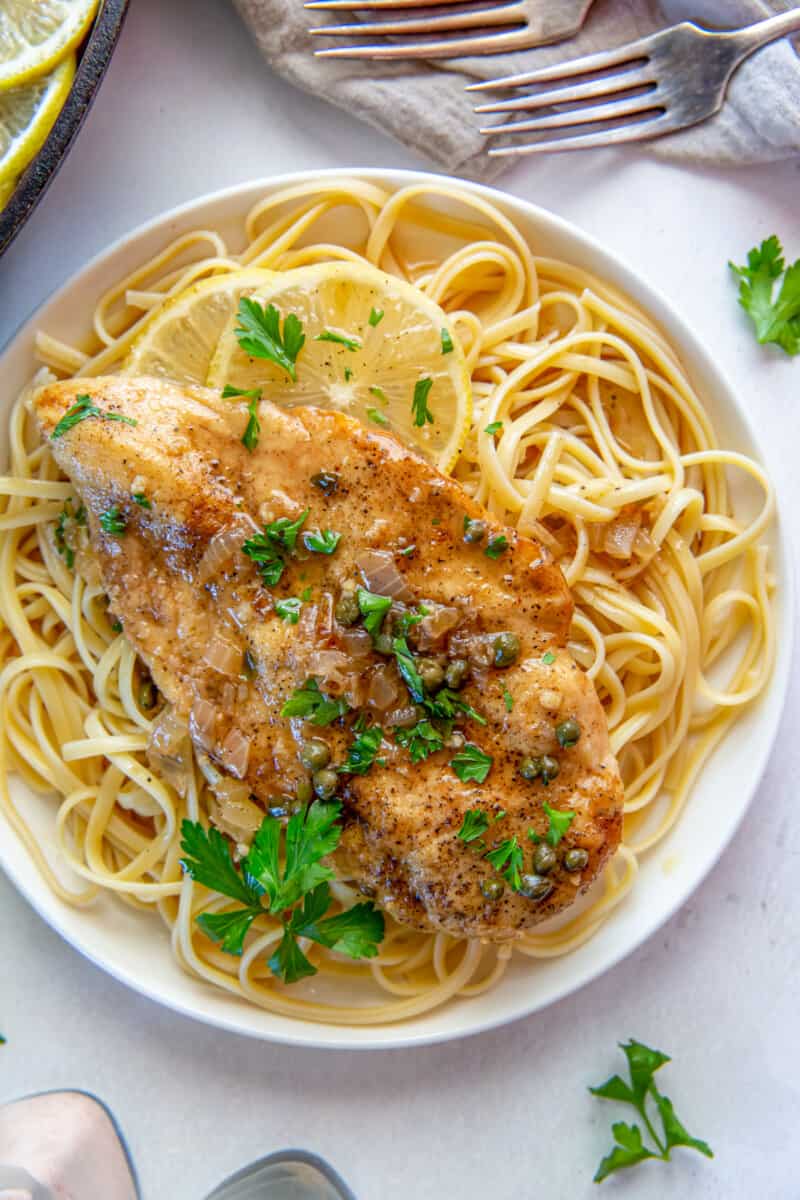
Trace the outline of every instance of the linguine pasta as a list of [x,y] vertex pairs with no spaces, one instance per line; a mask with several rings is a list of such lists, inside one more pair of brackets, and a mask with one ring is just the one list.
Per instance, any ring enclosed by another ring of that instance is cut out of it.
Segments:
[[[101,890],[162,917],[179,964],[192,974],[284,1016],[355,1025],[397,1021],[498,985],[512,957],[542,958],[568,953],[594,935],[634,886],[639,858],[655,847],[679,818],[701,767],[745,707],[755,702],[769,678],[775,650],[767,549],[762,540],[775,504],[770,483],[756,462],[718,446],[713,428],[675,353],[647,317],[616,291],[576,266],[536,255],[510,220],[479,195],[446,184],[413,186],[391,193],[366,181],[325,179],[287,188],[258,202],[246,217],[244,247],[233,251],[215,231],[186,232],[99,297],[80,344],[67,345],[41,330],[36,345],[42,365],[59,376],[104,374],[119,369],[146,319],[195,281],[248,266],[282,270],[315,262],[359,258],[412,282],[446,310],[466,352],[474,396],[473,427],[453,473],[466,490],[498,516],[541,541],[561,565],[576,602],[570,649],[598,689],[626,788],[624,842],[601,881],[570,913],[502,947],[404,928],[390,920],[377,959],[355,962],[314,944],[303,948],[320,971],[311,984],[282,985],[265,964],[281,933],[267,915],[259,919],[240,959],[223,953],[196,927],[195,914],[225,904],[181,874],[180,819],[206,819],[214,798],[197,767],[183,796],[153,772],[146,755],[151,718],[137,703],[137,658],[121,633],[114,633],[102,589],[90,572],[70,571],[54,539],[55,523],[72,490],[41,443],[30,414],[31,384],[10,414],[10,473],[0,480],[0,804],[52,888],[67,904],[89,905]],[[8,785],[13,772],[33,791],[59,797],[53,824],[60,856],[83,884],[70,888],[45,855]],[[737,520],[727,492],[730,472],[745,473],[764,495],[753,520]],[[332,884],[336,900],[351,904],[357,893],[343,879]]]

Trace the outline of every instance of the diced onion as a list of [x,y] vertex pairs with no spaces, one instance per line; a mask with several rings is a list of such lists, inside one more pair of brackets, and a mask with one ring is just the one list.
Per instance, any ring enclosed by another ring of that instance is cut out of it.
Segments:
[[457,608],[441,605],[434,605],[426,601],[426,606],[432,610],[428,615],[424,617],[417,630],[417,644],[420,650],[428,650],[458,624],[462,616]]
[[191,745],[186,724],[178,718],[171,706],[167,705],[158,716],[152,725],[148,746],[148,757],[155,771],[165,777],[179,793],[185,794],[188,783],[191,766]]
[[367,699],[369,706],[381,712],[385,711],[396,701],[399,694],[399,689],[396,681],[391,675],[387,666],[381,665],[371,674]]
[[630,560],[635,540],[640,528],[642,517],[640,511],[636,510],[622,513],[606,527],[603,548],[606,554],[617,559]]
[[369,591],[407,603],[413,602],[413,594],[398,570],[391,552],[366,549],[359,552],[356,556],[355,561],[362,574],[366,586]]
[[346,654],[355,659],[361,659],[370,655],[372,651],[372,639],[367,630],[358,627],[344,629],[340,634],[340,639]]
[[236,528],[227,528],[218,533],[211,538],[195,572],[194,582],[201,585],[207,582],[241,547],[247,536],[244,530]]
[[239,730],[234,727],[227,734],[215,752],[215,756],[228,772],[238,779],[243,779],[247,771],[251,742]]
[[218,635],[214,634],[204,653],[204,661],[213,669],[227,676],[235,676],[240,673],[242,666],[242,651],[237,645]]
[[418,714],[417,709],[413,706],[406,706],[395,709],[388,713],[384,720],[384,724],[389,727],[410,727],[417,723],[418,719]]
[[341,689],[346,686],[349,672],[352,667],[352,661],[340,650],[323,648],[314,650],[309,658],[309,674],[318,678],[321,682]]
[[192,706],[189,719],[189,731],[194,742],[206,750],[213,750],[217,711],[213,705],[202,697],[197,697]]

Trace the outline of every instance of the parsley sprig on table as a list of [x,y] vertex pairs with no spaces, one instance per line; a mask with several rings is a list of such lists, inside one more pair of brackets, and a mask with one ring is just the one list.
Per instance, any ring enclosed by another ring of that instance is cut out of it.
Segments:
[[280,820],[266,815],[239,870],[230,856],[228,844],[219,831],[185,819],[182,824],[182,867],[196,882],[239,903],[239,907],[228,911],[203,913],[196,918],[199,927],[227,953],[241,955],[246,935],[256,919],[267,914],[277,917],[283,926],[282,940],[268,962],[273,974],[288,984],[317,972],[299,946],[297,938],[304,937],[353,958],[374,957],[384,934],[384,918],[371,902],[360,903],[333,917],[325,918],[332,897],[328,883],[334,872],[320,861],[337,848],[342,832],[336,822],[341,812],[341,804],[315,801],[310,807],[291,815],[283,837]]
[[[654,1081],[655,1072],[671,1060],[668,1056],[632,1039],[626,1044],[619,1044],[628,1061],[629,1082],[625,1082],[619,1075],[614,1075],[600,1086],[588,1088],[593,1095],[632,1106],[640,1116],[655,1146],[651,1148],[644,1144],[642,1132],[638,1125],[617,1122],[611,1127],[616,1142],[612,1149],[602,1160],[593,1180],[599,1183],[618,1170],[630,1167],[647,1159],[670,1160],[670,1150],[677,1146],[687,1146],[712,1159],[714,1153],[705,1141],[691,1137],[677,1117],[671,1101],[660,1092]],[[657,1134],[647,1110],[648,1104],[656,1110],[662,1126],[661,1137]]]
[[[730,261],[729,266],[739,281],[739,302],[752,321],[759,344],[777,344],[790,356],[800,355],[800,258],[790,267],[785,266],[782,247],[778,237],[773,235],[748,252],[747,266],[739,267]],[[777,282],[782,275],[782,281],[778,289]]]
[[289,313],[285,318],[281,330],[279,310],[273,305],[262,306],[255,300],[244,297],[239,302],[237,317],[239,322],[234,331],[240,346],[250,356],[274,362],[288,374],[292,381],[296,381],[296,359],[306,341],[301,322],[295,314]]

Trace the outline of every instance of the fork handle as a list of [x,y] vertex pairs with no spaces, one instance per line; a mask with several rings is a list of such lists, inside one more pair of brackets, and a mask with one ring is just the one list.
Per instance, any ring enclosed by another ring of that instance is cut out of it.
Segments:
[[747,56],[762,46],[800,30],[800,9],[795,8],[791,11],[774,16],[745,27],[729,34],[732,39],[740,44],[743,56]]

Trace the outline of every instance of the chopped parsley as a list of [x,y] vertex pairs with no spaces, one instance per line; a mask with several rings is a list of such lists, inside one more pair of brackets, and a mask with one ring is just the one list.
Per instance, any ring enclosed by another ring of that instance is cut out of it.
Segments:
[[151,509],[152,507],[150,500],[149,500],[144,492],[132,493],[132,498],[137,505],[145,509]]
[[85,506],[81,504],[76,511],[72,513],[72,501],[68,499],[57,519],[54,534],[54,538],[57,551],[64,558],[67,568],[71,570],[74,566],[75,556],[74,548],[68,539],[75,526],[85,526],[87,521]]
[[341,345],[350,351],[354,352],[360,349],[361,345],[359,341],[355,339],[349,338],[344,335],[326,329],[320,334],[316,336],[315,341],[336,343]]
[[298,717],[308,720],[314,725],[323,726],[330,724],[348,712],[348,706],[345,700],[341,698],[335,699],[320,691],[319,684],[315,678],[310,678],[300,687],[295,689],[291,697],[281,708],[280,715],[285,718]]
[[234,331],[241,348],[252,357],[271,361],[283,369],[292,380],[296,381],[296,363],[297,357],[305,342],[302,324],[294,313],[287,314],[281,331],[279,311],[273,304],[263,307],[255,300],[243,296],[239,302],[237,316],[239,322]]
[[485,432],[490,435],[493,435],[502,431],[503,429],[503,421],[497,420],[492,422],[485,428]]
[[124,534],[127,525],[126,518],[120,513],[118,505],[114,505],[100,515],[99,520],[102,529],[107,533],[116,536]]
[[373,725],[359,732],[349,747],[347,760],[338,768],[340,773],[363,775],[367,773],[376,759],[384,734],[378,725]]
[[294,550],[299,531],[308,516],[309,510],[305,510],[294,522],[285,516],[264,526],[264,532],[243,542],[242,552],[254,562],[265,586],[274,587],[279,581],[285,568],[285,556]]
[[372,307],[369,317],[368,322],[370,326],[375,327],[380,323],[384,316],[384,311]]
[[374,957],[384,934],[384,918],[371,902],[360,903],[334,917],[324,918],[331,904],[329,881],[335,876],[322,860],[336,849],[341,836],[340,804],[315,802],[290,816],[284,835],[279,818],[266,815],[238,871],[231,857],[227,840],[216,830],[188,820],[182,821],[181,865],[186,874],[210,890],[236,901],[239,906],[232,910],[203,913],[195,919],[202,930],[227,953],[241,956],[245,938],[255,920],[267,914],[279,919],[284,929],[281,942],[268,961],[271,972],[287,984],[317,972],[302,950],[297,938],[306,938],[353,958]]
[[345,382],[349,382],[353,378],[353,373],[352,369],[347,365],[344,369],[344,378]]
[[227,384],[222,393],[222,398],[239,398],[247,400],[248,422],[241,440],[246,449],[252,453],[258,444],[261,428],[258,418],[258,407],[262,393],[261,389],[240,390]]
[[389,427],[389,419],[381,412],[373,408],[367,408],[366,413],[369,420],[378,425],[384,427]]
[[501,842],[484,856],[498,872],[503,875],[514,891],[519,891],[521,884],[521,877],[520,872],[524,862],[522,850],[515,836]]
[[542,657],[541,661],[545,665],[552,665],[556,660],[556,655],[551,651],[547,651]]
[[[776,344],[790,356],[800,355],[800,259],[790,266],[785,266],[782,247],[778,238],[774,235],[749,251],[747,266],[741,267],[728,263],[739,282],[739,303],[749,316],[760,344]],[[777,282],[782,275],[782,281],[775,296]]]
[[391,606],[392,602],[391,598],[383,595],[373,593],[359,586],[356,592],[359,609],[364,619],[363,623],[365,628],[374,640],[380,633],[384,618]]
[[426,708],[434,718],[449,722],[453,722],[461,714],[475,721],[482,726],[486,726],[487,720],[462,698],[459,693],[446,687],[439,689],[433,697],[426,697],[423,701]]
[[423,719],[410,728],[398,728],[395,732],[395,739],[397,743],[408,750],[413,763],[423,761],[433,753],[443,748],[444,742],[442,735],[436,730],[429,720]]
[[508,542],[506,536],[501,534],[491,537],[484,551],[485,555],[491,559],[496,560],[505,552],[508,547]]
[[303,534],[303,544],[308,551],[330,556],[335,552],[343,535],[340,533],[327,529],[326,530],[308,531]]
[[92,417],[124,423],[134,427],[138,424],[137,420],[115,412],[107,412],[95,406],[88,394],[78,394],[73,404],[57,423],[51,436],[51,440],[58,439],[80,422],[88,418]]
[[116,633],[121,633],[123,630],[123,626],[121,621],[117,619],[111,623],[111,630]]
[[426,697],[423,683],[416,666],[416,662],[405,637],[401,636],[392,638],[392,647],[399,671],[406,685],[413,700],[418,703],[423,703]]
[[417,381],[415,385],[412,404],[413,424],[417,427],[424,427],[426,423],[434,423],[434,418],[428,406],[427,401],[434,381],[428,377]]
[[416,544],[410,544],[410,545],[398,551],[399,555],[406,557],[410,556],[416,549]]
[[454,344],[451,336],[448,330],[444,326],[441,330],[441,351],[443,355],[453,352]]
[[289,624],[293,625],[297,625],[299,621],[299,617],[302,606],[302,599],[295,597],[289,597],[275,602],[275,611],[280,618]]
[[488,831],[490,823],[488,815],[482,809],[473,808],[466,811],[463,818],[461,827],[458,832],[457,836],[466,843],[470,843],[482,839],[484,834]]
[[301,600],[304,602],[310,602],[312,595],[312,590],[311,586],[306,586],[308,587],[304,588],[301,594]]
[[472,781],[482,783],[486,780],[493,764],[493,758],[485,753],[477,746],[468,742],[452,758],[450,764],[454,772],[463,783]]
[[369,392],[379,400],[382,404],[387,404],[388,400],[383,389],[376,385],[371,385],[369,388]]
[[510,713],[513,709],[514,705],[514,701],[513,697],[506,687],[504,688],[502,694],[506,711]]
[[546,842],[555,848],[567,832],[575,816],[575,812],[566,810],[562,811],[552,808],[545,800],[542,807],[549,819],[549,828],[545,837]]

